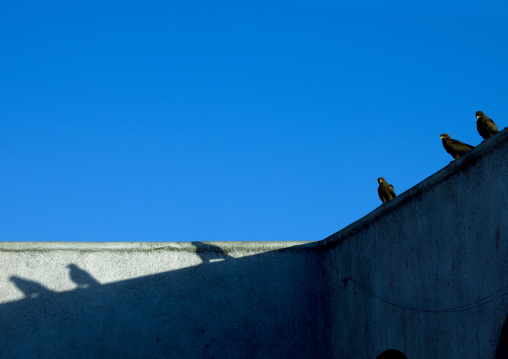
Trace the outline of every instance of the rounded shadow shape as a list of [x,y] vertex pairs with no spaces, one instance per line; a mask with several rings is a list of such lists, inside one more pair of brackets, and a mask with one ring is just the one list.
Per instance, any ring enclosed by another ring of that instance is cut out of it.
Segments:
[[497,348],[496,351],[495,359],[508,359],[508,316],[507,316],[502,327]]
[[403,353],[395,349],[391,349],[382,353],[375,358],[377,359],[408,359]]

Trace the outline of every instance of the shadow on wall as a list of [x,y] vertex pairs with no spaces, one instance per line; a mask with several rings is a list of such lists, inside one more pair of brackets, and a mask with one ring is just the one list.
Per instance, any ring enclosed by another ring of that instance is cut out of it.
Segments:
[[203,261],[200,265],[102,285],[86,271],[74,264],[68,264],[70,279],[77,285],[76,289],[65,292],[53,292],[40,283],[13,275],[9,280],[25,295],[24,299],[0,305],[0,358],[64,358],[81,357],[166,358],[284,358],[288,357],[309,358],[331,358],[327,301],[322,285],[313,285],[325,280],[320,268],[321,252],[302,248],[298,246],[239,258],[232,258],[220,248],[206,243],[194,242],[197,252]]
[[376,359],[408,359],[403,353],[395,349],[390,349],[378,355]]
[[190,242],[196,249],[196,253],[201,259],[205,263],[215,262],[218,261],[231,259],[232,257],[229,256],[224,249],[218,246],[209,243],[199,242]]
[[507,316],[502,327],[497,348],[496,353],[495,359],[508,359],[508,314]]
[[40,295],[44,295],[48,294],[52,292],[40,284],[36,282],[25,279],[16,276],[12,276],[8,279],[25,295],[25,298],[29,299],[33,299],[39,297]]

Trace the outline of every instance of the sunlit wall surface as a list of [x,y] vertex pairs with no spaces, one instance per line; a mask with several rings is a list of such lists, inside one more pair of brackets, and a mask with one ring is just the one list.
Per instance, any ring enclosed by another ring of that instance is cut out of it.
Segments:
[[285,357],[290,354],[310,359],[317,353],[325,359],[330,352],[327,325],[325,287],[321,252],[311,245],[299,242],[149,243],[8,243],[0,244],[0,262],[2,267],[0,283],[0,354],[6,358],[69,358],[73,357],[182,358]]
[[343,230],[320,242],[206,242],[170,243],[108,243],[4,242],[0,246],[0,356],[7,358],[121,357],[126,358],[405,358],[485,358],[506,359],[508,355],[508,219],[505,212],[508,207],[508,131],[502,131],[456,161]]

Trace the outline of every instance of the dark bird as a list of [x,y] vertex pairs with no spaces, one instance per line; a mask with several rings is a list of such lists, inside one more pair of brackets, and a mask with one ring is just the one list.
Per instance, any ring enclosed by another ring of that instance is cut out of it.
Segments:
[[453,139],[447,134],[441,134],[439,139],[442,139],[443,146],[445,149],[453,158],[455,160],[469,151],[475,147],[470,145],[469,145],[457,140]]
[[483,140],[485,140],[498,133],[499,131],[498,127],[497,126],[492,119],[487,116],[481,111],[477,111],[476,113],[477,123],[476,121],[478,133],[482,136]]
[[379,185],[378,189],[378,193],[379,197],[382,201],[384,203],[396,197],[396,194],[394,188],[390,183],[389,185],[383,177],[379,177],[378,180]]
[[75,265],[76,264],[70,264],[66,266],[71,270],[69,274],[71,279],[74,283],[78,285],[79,288],[87,288],[100,285],[100,283],[92,277],[89,273]]
[[25,279],[16,276],[12,276],[8,279],[14,283],[19,290],[22,291],[25,296],[32,299],[51,292],[50,290],[40,284],[36,282]]

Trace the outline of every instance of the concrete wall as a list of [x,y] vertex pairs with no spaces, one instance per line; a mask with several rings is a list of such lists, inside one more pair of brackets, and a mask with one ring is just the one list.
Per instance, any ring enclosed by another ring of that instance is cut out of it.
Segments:
[[[335,358],[372,358],[389,349],[401,350],[408,358],[495,358],[502,327],[508,312],[508,131],[504,131],[479,146],[471,152],[390,202],[381,206],[364,218],[323,241],[322,245],[327,251],[327,265],[332,305],[332,340]],[[504,345],[508,345],[508,321],[505,326]],[[508,358],[508,352],[502,356],[500,347],[497,358]]]
[[327,300],[324,296],[325,280],[323,274],[322,253],[301,243],[238,243],[61,243],[11,243],[0,245],[0,358],[286,358],[330,358],[330,347]]
[[404,353],[409,359],[442,358],[508,358],[508,145],[508,131],[503,131],[465,156],[360,220],[321,242],[125,243],[25,243],[5,242],[0,244],[0,358],[10,358],[367,358],[395,358],[388,353]]

